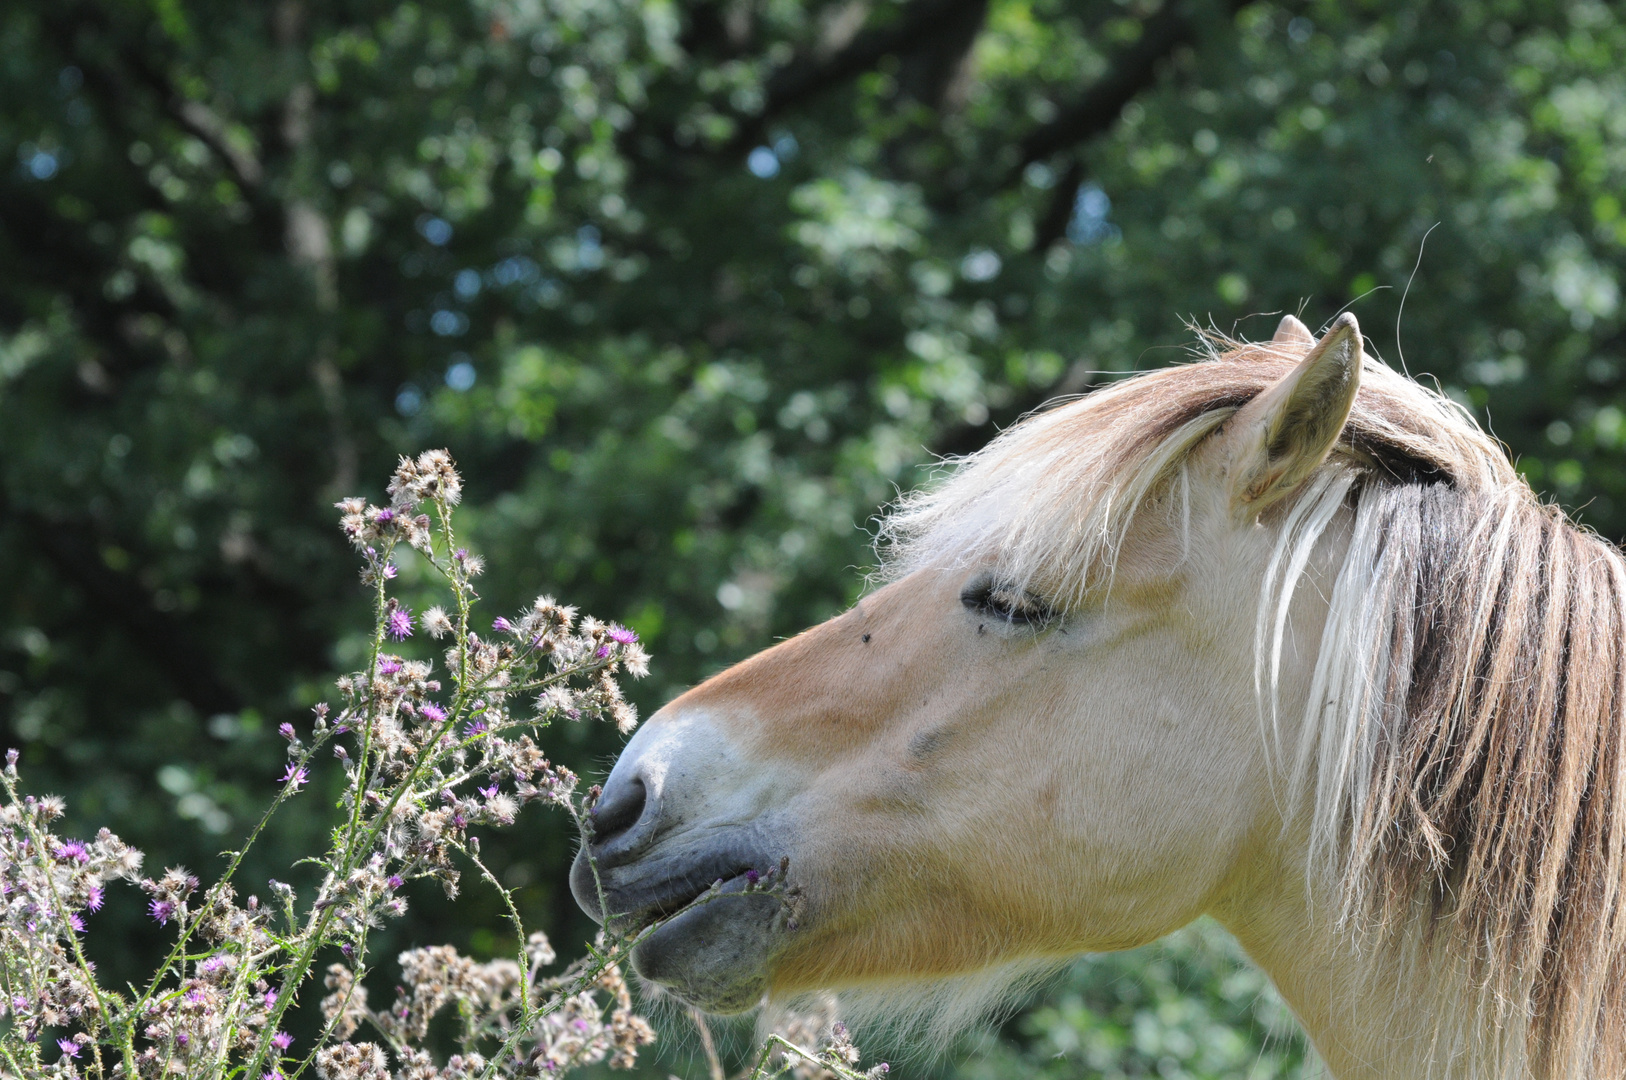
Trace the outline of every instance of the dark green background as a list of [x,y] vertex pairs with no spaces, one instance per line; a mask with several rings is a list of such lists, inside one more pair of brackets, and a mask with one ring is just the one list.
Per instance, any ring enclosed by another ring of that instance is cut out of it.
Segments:
[[[1187,319],[1257,338],[1287,309],[1317,325],[1351,303],[1377,354],[1430,378],[1493,425],[1533,484],[1611,538],[1626,533],[1620,289],[1626,229],[1626,25],[1606,3],[1223,3],[1212,0],[513,0],[505,2],[203,4],[179,0],[16,0],[0,16],[0,710],[33,789],[63,792],[84,829],[108,822],[162,865],[179,861],[207,873],[269,795],[281,761],[277,723],[298,722],[361,651],[365,601],[329,506],[341,494],[379,494],[396,453],[449,446],[469,481],[465,527],[489,558],[488,616],[545,591],[638,628],[655,654],[652,677],[632,690],[645,713],[715,669],[840,609],[862,590],[873,515],[938,455],[968,451],[1045,398],[1188,356]],[[950,1054],[964,1076],[1293,1076],[1301,1054],[1278,1005],[1222,938],[1201,927],[1170,946],[1084,964],[993,1037]],[[488,845],[531,916],[570,953],[587,929],[564,890],[565,829],[539,812]],[[449,940],[483,954],[503,945],[494,903],[471,893],[456,910],[425,894],[385,947]],[[91,941],[110,975],[129,976],[158,941],[127,888],[95,919]],[[269,838],[248,879],[279,872],[325,830],[321,778]],[[568,727],[548,736],[558,758],[594,772],[615,753],[613,734]],[[696,1074],[677,1035],[649,1074]]]

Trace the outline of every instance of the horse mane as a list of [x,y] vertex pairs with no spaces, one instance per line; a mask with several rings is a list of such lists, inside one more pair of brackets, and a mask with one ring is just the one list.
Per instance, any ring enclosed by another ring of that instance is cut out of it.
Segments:
[[[1352,523],[1348,549],[1337,572],[1298,746],[1271,748],[1312,813],[1312,868],[1334,882],[1346,928],[1407,958],[1402,967],[1433,979],[1442,1018],[1434,1050],[1443,1075],[1568,1077],[1626,1075],[1626,609],[1626,565],[1617,549],[1539,500],[1512,467],[1502,447],[1446,397],[1370,359],[1338,449],[1286,506],[1270,510],[1279,533],[1260,595],[1255,653],[1262,714],[1278,734],[1276,686],[1290,603],[1316,545],[1342,511]],[[1138,508],[1164,497],[1189,510],[1187,462],[1193,450],[1243,404],[1287,374],[1304,353],[1302,345],[1246,345],[1221,339],[1209,342],[1209,359],[1127,378],[1076,401],[1034,414],[955,466],[944,484],[904,498],[882,526],[887,574],[983,559],[1063,608],[1109,586],[1116,553]]]

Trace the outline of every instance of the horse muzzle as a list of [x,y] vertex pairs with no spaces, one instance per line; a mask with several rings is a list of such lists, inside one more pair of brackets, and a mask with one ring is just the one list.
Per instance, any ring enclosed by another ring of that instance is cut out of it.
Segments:
[[762,793],[728,793],[735,773],[715,737],[695,739],[704,721],[675,719],[662,724],[650,723],[625,747],[591,815],[589,839],[571,867],[571,891],[583,911],[615,932],[634,936],[659,923],[631,952],[636,973],[693,1006],[712,1013],[738,1013],[759,1004],[767,988],[772,962],[794,925],[778,872],[783,857],[791,856],[789,830]]

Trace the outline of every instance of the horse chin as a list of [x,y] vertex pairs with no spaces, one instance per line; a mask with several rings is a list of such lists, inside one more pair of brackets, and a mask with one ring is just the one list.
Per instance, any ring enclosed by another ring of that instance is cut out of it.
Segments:
[[665,922],[632,950],[632,966],[644,980],[657,984],[684,1003],[713,1014],[738,1014],[759,1005],[767,989],[775,945],[783,922],[780,897],[772,894],[725,894],[707,900]]

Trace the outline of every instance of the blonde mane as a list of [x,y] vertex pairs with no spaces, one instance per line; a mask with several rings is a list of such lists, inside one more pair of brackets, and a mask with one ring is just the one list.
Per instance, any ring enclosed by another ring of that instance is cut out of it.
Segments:
[[[1540,502],[1511,466],[1503,449],[1447,398],[1369,360],[1339,448],[1274,520],[1279,532],[1260,593],[1255,651],[1261,708],[1273,737],[1280,731],[1275,694],[1290,603],[1314,548],[1342,509],[1353,509],[1352,537],[1336,578],[1298,746],[1271,745],[1280,769],[1313,805],[1311,862],[1336,883],[1348,929],[1386,947],[1433,987],[1441,1006],[1435,1049],[1441,1075],[1524,1077],[1616,1076],[1626,1071],[1626,924],[1621,893],[1626,874],[1626,564],[1616,549]],[[1303,354],[1301,346],[1223,344],[1210,359],[1128,378],[1075,402],[1033,415],[960,463],[942,485],[904,499],[882,528],[889,576],[924,566],[990,560],[1015,584],[1036,589],[1063,610],[1109,584],[1117,553],[1137,509],[1164,495],[1189,509],[1187,462],[1193,450],[1241,406],[1288,373]]]

